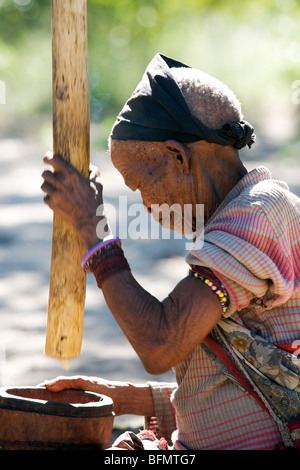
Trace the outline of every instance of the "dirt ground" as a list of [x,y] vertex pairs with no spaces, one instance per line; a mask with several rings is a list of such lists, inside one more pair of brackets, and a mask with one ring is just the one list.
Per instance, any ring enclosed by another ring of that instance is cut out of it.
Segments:
[[[133,382],[143,382],[149,380],[174,380],[172,371],[159,377],[149,376],[105,305],[102,294],[92,277],[88,276],[82,355],[70,361],[70,369],[66,371],[58,360],[45,356],[44,351],[46,328],[52,229],[52,213],[43,203],[43,196],[40,189],[43,167],[42,156],[47,149],[33,138],[18,138],[8,136],[0,140],[0,386],[17,386],[34,385],[59,375],[92,375],[114,380],[127,380]],[[188,270],[184,260],[186,239],[142,240],[123,239],[123,246],[133,272],[140,283],[156,297],[163,299]],[[298,154],[284,159],[273,144],[256,145],[255,150],[245,152],[244,161],[249,170],[258,165],[265,165],[270,169],[274,178],[287,181],[292,191],[300,195],[299,175],[300,165]],[[120,176],[112,166],[106,153],[92,150],[92,161],[100,167],[103,178],[105,201],[118,207],[119,195],[127,196],[129,202],[140,202],[139,195],[129,193]],[[126,416],[115,420],[116,428],[143,426],[143,418]]]

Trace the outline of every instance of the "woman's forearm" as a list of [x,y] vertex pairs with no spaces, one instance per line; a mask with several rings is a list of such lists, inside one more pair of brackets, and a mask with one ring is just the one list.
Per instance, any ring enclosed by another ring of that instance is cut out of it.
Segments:
[[128,414],[144,416],[150,417],[155,415],[154,406],[151,390],[149,385],[145,384],[141,385],[138,385],[130,383],[124,383],[117,391],[118,398],[116,400],[116,404],[118,400],[116,408],[116,415],[118,412],[119,415]]
[[114,411],[116,415],[131,414],[150,417],[154,415],[154,404],[151,389],[148,384],[134,384],[122,381],[110,381],[101,378],[90,376],[73,376],[69,377],[61,376],[54,379],[45,381],[45,382],[39,386],[44,386],[49,390],[53,392],[59,392],[63,390],[69,389],[84,390],[104,395],[109,397],[113,400],[114,406]]

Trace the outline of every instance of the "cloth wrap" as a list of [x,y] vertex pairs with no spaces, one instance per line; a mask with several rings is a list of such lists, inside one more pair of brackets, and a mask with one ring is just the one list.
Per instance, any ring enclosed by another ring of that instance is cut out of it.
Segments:
[[[296,354],[282,349],[270,343],[264,338],[254,333],[230,319],[222,319],[212,331],[211,335],[243,376],[256,393],[269,413],[277,424],[282,437],[283,442],[286,449],[295,449],[300,450],[300,377],[299,370],[300,360]],[[202,343],[203,348],[207,355],[213,359],[223,372],[240,387],[242,386],[227,368],[227,364],[215,354],[215,350]]]
[[121,111],[111,131],[111,137],[116,140],[131,140],[154,141],[162,142],[171,139],[186,143],[204,140],[208,142],[226,146],[230,145],[238,149],[248,145],[249,149],[256,139],[253,128],[247,121],[236,121],[227,123],[220,129],[212,129],[207,126],[198,118],[192,114],[172,74],[172,68],[192,68],[187,65],[158,53],[149,64],[141,81]]

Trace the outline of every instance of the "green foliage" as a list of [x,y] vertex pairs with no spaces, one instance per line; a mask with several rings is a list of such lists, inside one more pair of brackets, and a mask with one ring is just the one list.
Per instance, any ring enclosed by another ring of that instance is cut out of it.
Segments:
[[[179,0],[88,0],[89,48],[91,103],[92,119],[110,122],[111,117],[115,115],[136,86],[150,60],[158,51],[211,73],[227,83],[237,94],[244,104],[244,114],[257,119],[262,112],[267,115],[274,104],[292,108],[291,112],[297,111],[296,106],[291,104],[291,84],[300,77],[300,0]],[[0,79],[7,84],[7,114],[11,113],[11,120],[51,110],[51,0],[0,0]]]

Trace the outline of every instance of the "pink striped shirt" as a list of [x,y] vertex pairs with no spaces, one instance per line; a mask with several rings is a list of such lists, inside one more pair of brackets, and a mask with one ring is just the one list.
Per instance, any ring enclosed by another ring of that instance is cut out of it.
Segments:
[[[248,173],[232,190],[206,225],[203,246],[190,252],[186,258],[187,263],[209,267],[223,282],[229,293],[230,305],[226,315],[275,344],[287,344],[300,339],[300,200],[289,191],[285,183],[272,180],[270,173],[266,168],[260,167]],[[243,390],[227,379],[199,346],[175,368],[176,384],[151,383],[160,432],[168,437],[173,429],[177,429],[174,438],[177,442],[175,448],[186,447],[190,449],[273,449],[281,440],[277,427],[270,416]]]

